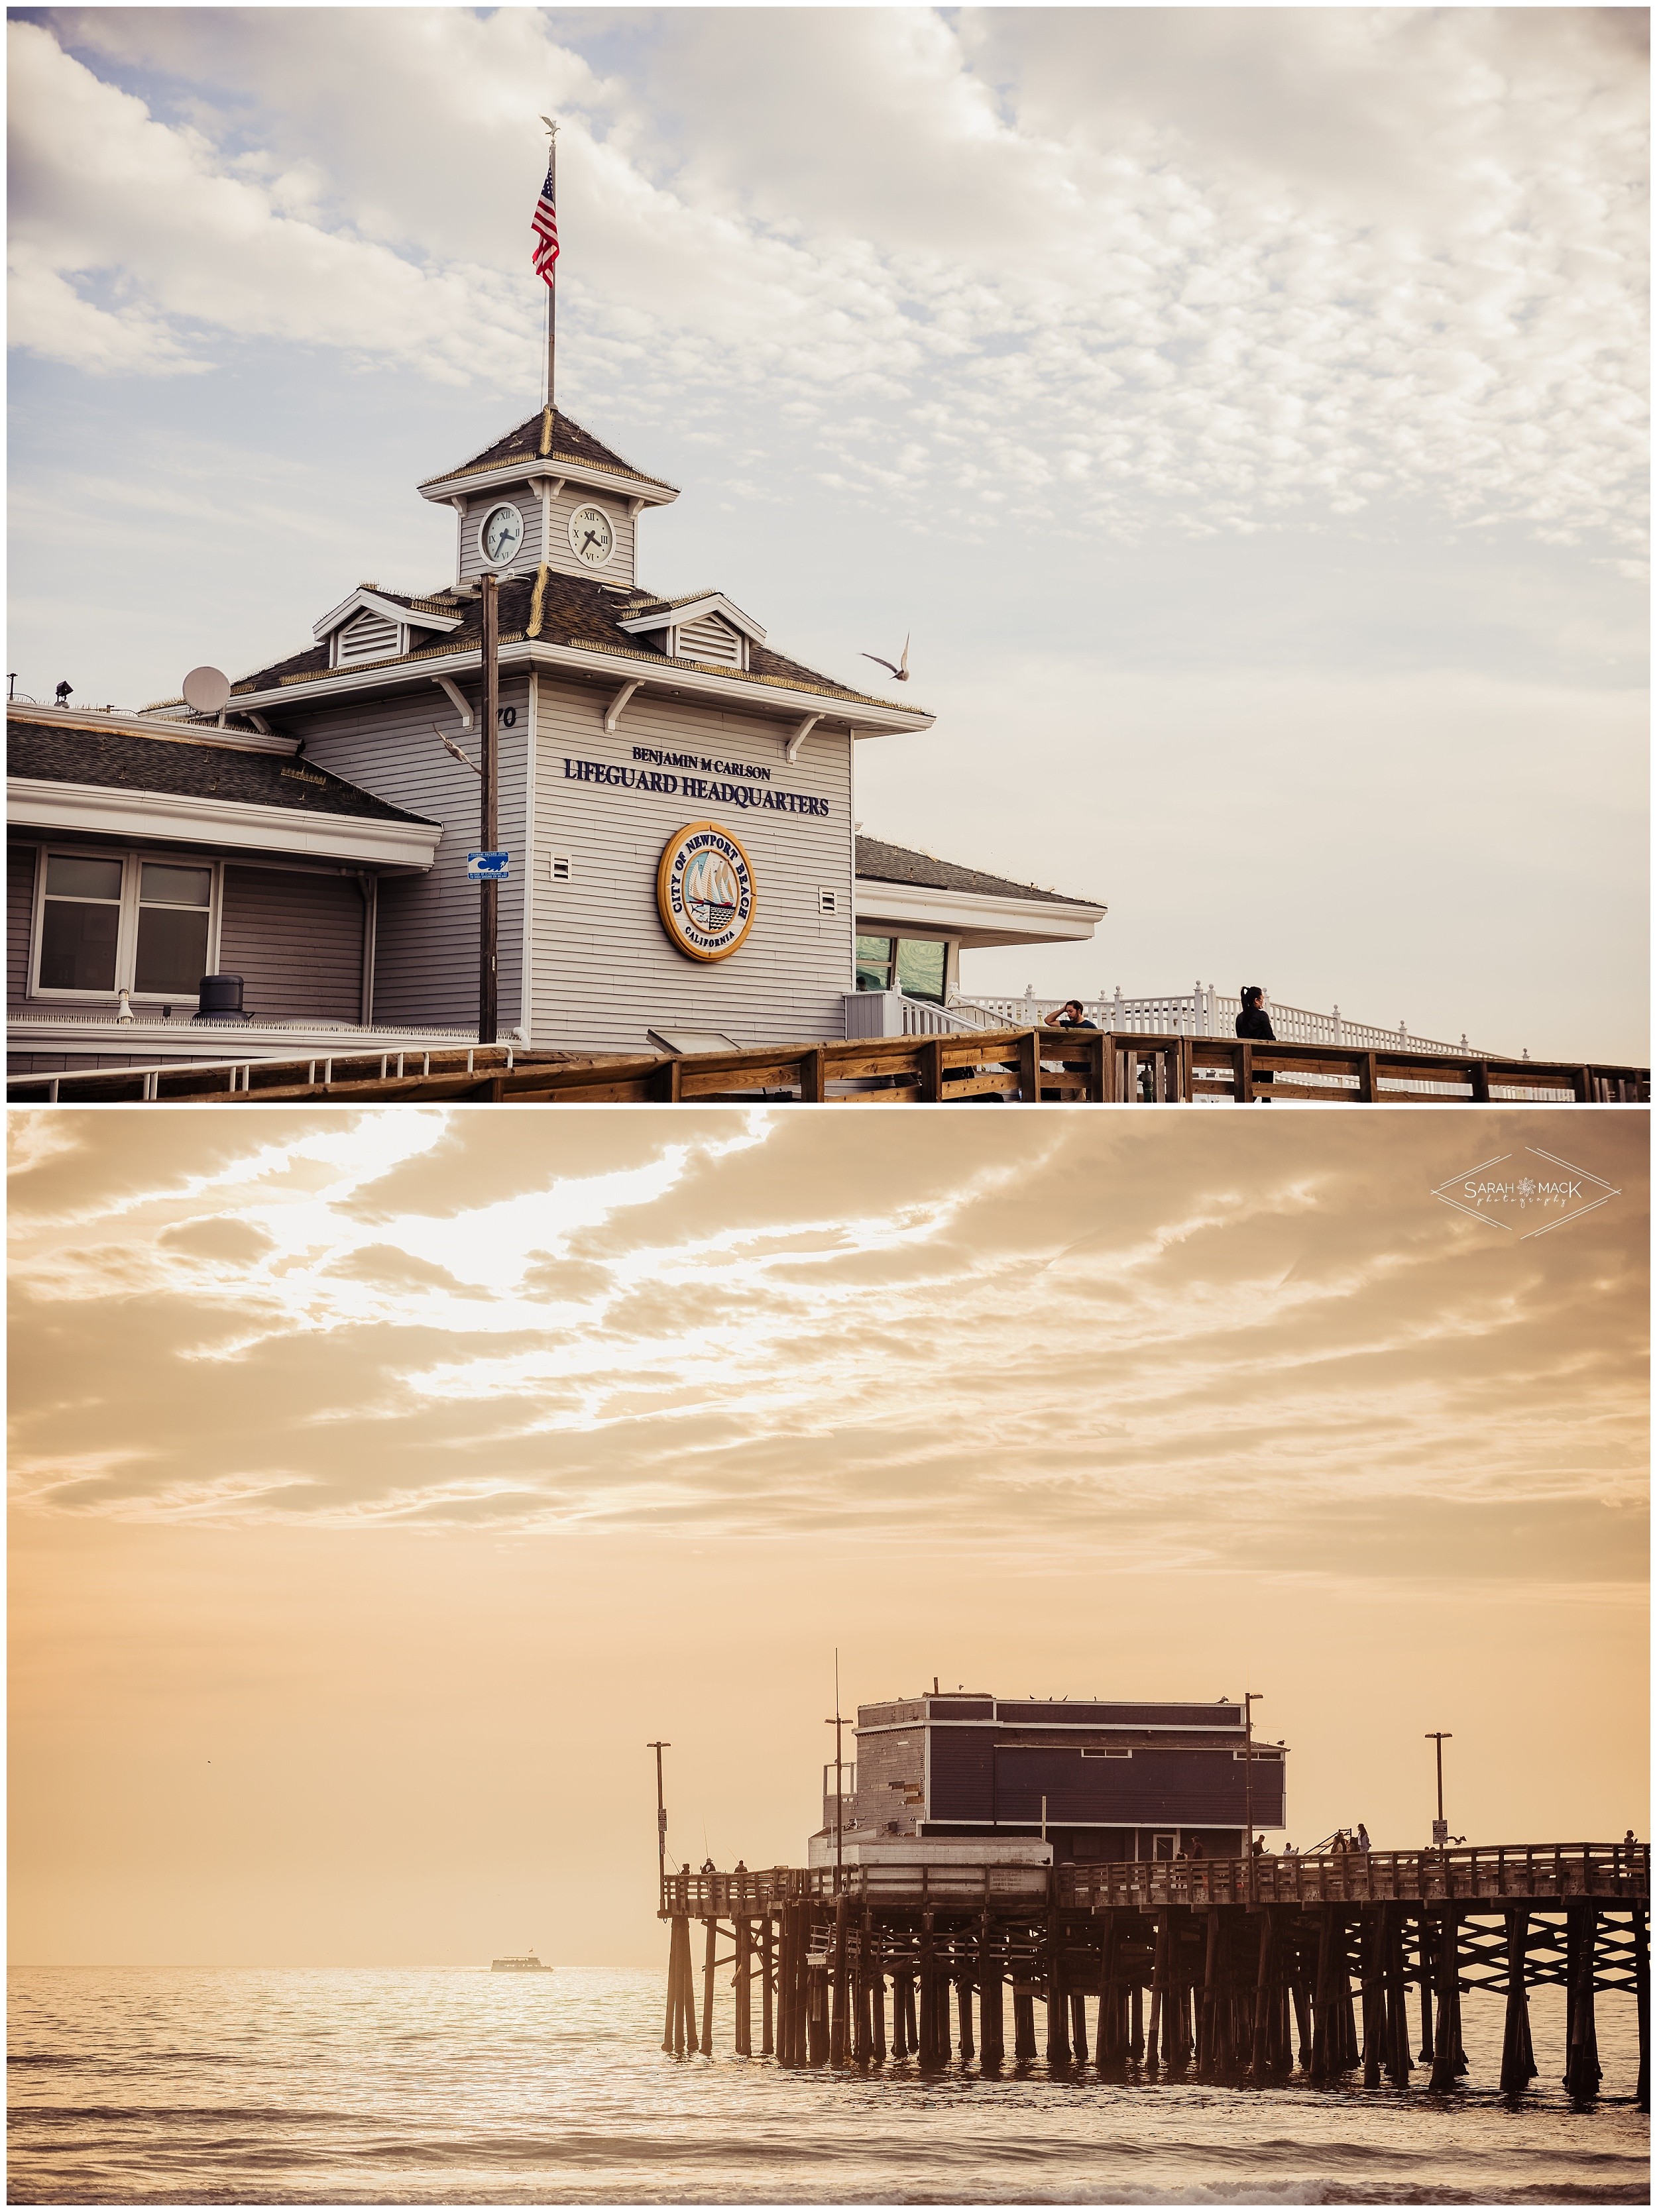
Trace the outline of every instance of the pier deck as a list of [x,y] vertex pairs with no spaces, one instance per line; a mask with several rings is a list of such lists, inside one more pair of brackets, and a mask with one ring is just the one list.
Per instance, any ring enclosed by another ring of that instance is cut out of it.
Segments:
[[[1648,1846],[1566,1844],[1059,1866],[899,1864],[666,1874],[658,1907],[671,1932],[664,2050],[711,2052],[715,1975],[734,1968],[735,2051],[789,2065],[865,2063],[913,2056],[924,2066],[978,2057],[985,2071],[1045,2054],[1051,2066],[1096,2066],[1106,2075],[1193,2068],[1210,2079],[1278,2079],[1299,2067],[1317,2081],[1362,2068],[1365,2086],[1404,2085],[1419,2064],[1433,2090],[1453,2089],[1464,2073],[1460,2000],[1470,1990],[1502,1996],[1507,2008],[1500,2087],[1517,2094],[1538,2077],[1528,2016],[1530,1990],[1550,1984],[1567,1992],[1563,2084],[1582,2102],[1599,2094],[1595,1997],[1632,1995],[1637,2008],[1640,2105],[1648,2107]],[[704,1925],[699,2021],[691,1922]],[[1005,2042],[1010,1996],[1014,2047]],[[1045,2013],[1039,2047],[1034,2007]]]

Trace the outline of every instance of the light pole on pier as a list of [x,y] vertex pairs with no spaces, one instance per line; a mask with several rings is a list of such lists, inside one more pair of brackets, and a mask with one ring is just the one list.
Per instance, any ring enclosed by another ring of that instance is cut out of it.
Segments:
[[1435,1744],[1436,1789],[1437,1815],[1433,1828],[1433,1847],[1442,1849],[1447,1847],[1448,1832],[1444,1808],[1442,1758],[1442,1742],[1453,1739],[1453,1732],[1424,1732],[1424,1740],[1433,1740]]
[[842,1753],[844,1718],[841,1715],[838,1647],[834,1654],[834,1669],[836,1715],[826,1723],[834,1726],[836,1733],[835,1787],[835,1838],[836,1850],[834,1893],[838,1897],[843,1887],[844,1850],[844,1767]]
[[655,1754],[657,1808],[657,1827],[659,1871],[659,1897],[665,1894],[665,1875],[667,1814],[665,1808],[662,1753],[672,1745],[667,1741],[657,1741],[647,1745]]
[[1258,1880],[1255,1862],[1252,1782],[1252,1706],[1254,1702],[1263,1701],[1263,1694],[1246,1690],[1245,1701],[1246,1740],[1245,1746],[1245,1784],[1248,1893],[1251,1902],[1257,1901]]

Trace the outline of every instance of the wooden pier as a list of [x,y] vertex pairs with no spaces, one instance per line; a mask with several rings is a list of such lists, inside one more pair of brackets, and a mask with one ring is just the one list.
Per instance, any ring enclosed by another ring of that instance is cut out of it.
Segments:
[[712,2053],[716,1976],[734,1968],[735,2052],[789,2065],[860,2066],[908,2057],[930,2068],[975,2060],[986,2074],[1045,2057],[1050,2067],[1127,2079],[1190,2070],[1211,2080],[1270,2081],[1300,2071],[1319,2082],[1362,2070],[1364,2087],[1405,2087],[1418,2070],[1429,2091],[1453,2091],[1466,2071],[1460,2001],[1470,1990],[1502,1997],[1507,2008],[1499,2089],[1518,2095],[1538,2077],[1528,1999],[1537,1986],[1562,1985],[1567,1996],[1562,2085],[1583,2103],[1599,2094],[1596,1998],[1632,1994],[1638,2014],[1638,2104],[1648,2110],[1648,1846],[1586,1844],[1058,1866],[895,1864],[663,1875],[659,1915],[671,1925],[663,2051]]
[[344,1038],[338,1052],[293,1058],[228,1056],[214,1062],[11,1077],[7,1090],[10,1103],[478,1102],[557,1104],[795,1102],[863,1105],[970,1103],[1144,1104],[1270,1100],[1358,1104],[1630,1104],[1649,1101],[1649,1070],[1624,1066],[1496,1060],[1477,1055],[1041,1028],[818,1042],[680,1055],[583,1054],[505,1045],[352,1052]]

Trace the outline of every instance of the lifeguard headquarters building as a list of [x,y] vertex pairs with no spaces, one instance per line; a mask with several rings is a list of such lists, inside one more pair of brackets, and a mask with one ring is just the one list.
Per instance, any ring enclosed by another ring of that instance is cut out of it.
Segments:
[[857,836],[857,748],[929,729],[929,713],[827,678],[779,652],[758,616],[716,587],[664,598],[640,582],[639,539],[676,492],[555,410],[543,407],[473,456],[423,481],[419,495],[454,512],[454,575],[429,590],[361,583],[314,617],[299,648],[235,681],[225,714],[209,720],[172,701],[132,715],[17,706],[9,710],[9,1033],[14,1074],[222,1057],[232,1039],[197,1012],[204,976],[243,979],[236,1056],[356,1043],[476,1034],[478,893],[466,865],[478,842],[482,575],[499,577],[499,842],[512,856],[500,897],[499,1033],[541,1047],[637,1050],[650,1033],[714,1032],[743,1046],[891,1032],[907,1003],[945,1003],[964,948],[1087,939],[1106,908]]
[[1282,1828],[1286,1820],[1286,1747],[1252,1741],[1240,1704],[1015,1698],[938,1692],[857,1707],[855,1762],[848,1762],[837,1808],[832,1761],[824,1771],[824,1825],[811,1842],[811,1863],[832,1864],[838,1847],[850,1864],[932,1857],[941,1861],[1027,1857],[1033,1838],[1059,1863],[1243,1856],[1250,1825],[1257,1835]]

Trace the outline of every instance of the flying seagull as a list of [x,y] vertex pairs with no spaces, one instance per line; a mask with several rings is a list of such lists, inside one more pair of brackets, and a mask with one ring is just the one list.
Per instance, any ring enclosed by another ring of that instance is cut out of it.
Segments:
[[868,658],[891,672],[896,681],[902,682],[909,680],[908,663],[910,638],[906,636],[902,653],[901,665],[895,665],[880,656],[864,652],[860,656]]

